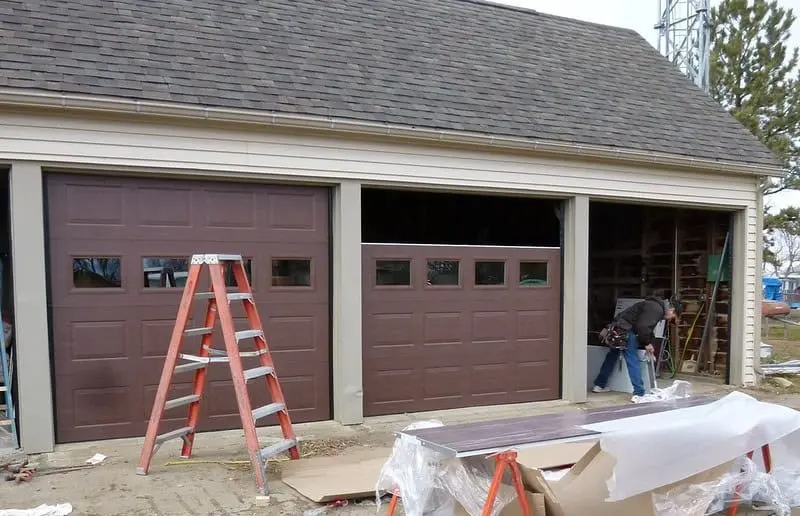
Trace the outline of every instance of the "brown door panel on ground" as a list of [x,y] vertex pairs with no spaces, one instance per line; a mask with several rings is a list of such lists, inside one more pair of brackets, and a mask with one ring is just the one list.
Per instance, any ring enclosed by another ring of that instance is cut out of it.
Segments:
[[[252,288],[291,414],[296,422],[330,419],[329,318],[329,256],[328,191],[323,188],[56,174],[47,175],[48,227],[58,443],[144,435],[182,292],[183,260],[196,253],[234,253],[251,260]],[[201,430],[235,428],[241,425],[226,363],[212,365],[202,406]],[[191,386],[192,373],[176,375],[170,398],[187,394]],[[183,425],[186,406],[165,413],[164,431]],[[252,381],[249,386],[254,407],[267,402],[265,385]],[[195,355],[199,349],[200,337],[186,337],[182,351]],[[197,302],[189,326],[201,327],[205,306]],[[164,263],[153,259],[172,259],[173,278],[159,274]],[[246,326],[242,307],[233,303],[237,329]],[[223,349],[219,329],[213,346]],[[78,259],[79,275],[73,275],[73,257]],[[145,271],[145,259],[160,266]],[[288,260],[278,265],[273,279],[273,260]],[[208,281],[204,277],[199,290],[208,290]],[[252,349],[252,343],[242,343],[242,350]],[[258,424],[274,424],[275,420],[261,420]],[[258,359],[246,358],[245,367]]]
[[559,249],[547,248],[365,244],[363,248],[363,303],[364,409],[367,416],[494,404],[549,400],[559,398],[560,360],[561,255]]

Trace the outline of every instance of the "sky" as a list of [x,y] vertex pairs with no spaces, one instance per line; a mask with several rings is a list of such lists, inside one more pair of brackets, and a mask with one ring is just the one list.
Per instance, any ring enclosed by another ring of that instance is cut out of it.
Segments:
[[[636,31],[656,48],[659,33],[653,28],[659,18],[659,0],[490,0],[499,3],[534,9],[541,12],[609,25],[628,28]],[[774,211],[786,206],[800,206],[800,191],[787,191],[765,197],[765,202]],[[777,0],[780,6],[792,9],[797,17],[789,45],[793,47],[800,47],[800,0]],[[711,0],[711,6],[717,5],[720,0]],[[665,4],[667,0],[660,0]]]

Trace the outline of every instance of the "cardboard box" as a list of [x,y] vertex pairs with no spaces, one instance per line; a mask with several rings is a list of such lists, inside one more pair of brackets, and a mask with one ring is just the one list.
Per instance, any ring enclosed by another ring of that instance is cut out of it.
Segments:
[[[599,444],[594,444],[576,464],[558,481],[548,482],[540,469],[532,468],[523,463],[523,475],[527,490],[545,495],[546,516],[583,516],[591,514],[593,516],[654,516],[651,491],[617,502],[605,502],[608,495],[607,480],[612,477],[615,460],[612,456],[602,451]],[[682,484],[707,482],[720,478],[731,470],[732,461],[675,483],[658,488],[655,492],[664,493]]]
[[[615,460],[612,456],[602,451],[596,441],[581,443],[565,443],[520,450],[518,457],[533,516],[655,516],[652,498],[653,492],[664,493],[681,485],[708,482],[720,478],[731,470],[733,463],[729,462],[675,483],[617,502],[605,502],[608,495],[607,480],[612,477]],[[546,480],[544,471],[574,464],[561,479],[554,481]],[[502,510],[499,516],[521,516],[519,504],[516,499]],[[466,516],[467,512],[461,506],[455,511],[455,516]],[[704,516],[702,514],[685,516]]]

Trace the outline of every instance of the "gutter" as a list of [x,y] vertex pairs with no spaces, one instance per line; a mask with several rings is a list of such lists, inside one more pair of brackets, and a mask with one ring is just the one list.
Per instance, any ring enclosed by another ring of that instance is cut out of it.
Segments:
[[266,111],[211,107],[195,105],[130,99],[107,96],[94,96],[0,88],[0,105],[39,108],[73,110],[186,119],[200,119],[209,121],[252,124],[268,126],[318,130],[342,133],[380,136],[447,143],[490,147],[548,153],[571,158],[580,157],[708,171],[759,176],[782,177],[786,173],[779,167],[720,161],[662,153],[614,148],[592,145],[566,143],[508,136],[495,136],[463,131],[439,130],[338,118],[279,113]]

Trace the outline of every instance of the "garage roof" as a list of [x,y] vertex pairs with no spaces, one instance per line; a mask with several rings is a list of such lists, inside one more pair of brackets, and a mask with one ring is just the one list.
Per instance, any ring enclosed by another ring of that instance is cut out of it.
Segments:
[[777,165],[769,151],[635,32],[473,0],[131,0],[4,0],[0,9],[0,87],[107,96],[310,115],[657,152],[768,166]]

